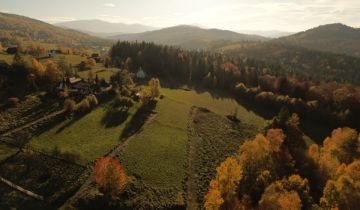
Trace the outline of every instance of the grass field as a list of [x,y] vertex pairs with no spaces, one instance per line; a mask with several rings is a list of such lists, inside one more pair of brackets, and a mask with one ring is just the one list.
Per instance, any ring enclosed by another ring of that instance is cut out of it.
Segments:
[[[102,66],[102,64],[97,64],[97,66],[93,69],[91,71],[93,72],[94,76],[97,74],[99,78],[100,79],[104,79],[108,82],[109,81],[111,76],[117,71],[119,70],[115,68],[107,68],[107,69]],[[87,80],[90,69],[86,71],[84,71],[78,72],[79,76]]]
[[4,160],[9,157],[13,155],[17,152],[18,152],[19,149],[13,147],[7,146],[7,145],[0,142],[0,161]]
[[166,97],[158,102],[156,109],[158,116],[148,125],[144,131],[128,142],[120,156],[120,160],[125,166],[129,173],[141,178],[146,183],[154,187],[161,187],[159,188],[172,187],[181,188],[185,175],[186,143],[187,145],[187,124],[190,108],[193,106],[205,107],[221,115],[225,115],[231,113],[237,106],[240,119],[247,123],[262,129],[265,124],[265,120],[252,112],[248,111],[232,99],[218,99],[214,98],[207,92],[198,94],[194,91],[187,91],[183,90],[162,88],[161,93]]
[[136,106],[132,107],[129,111],[129,115],[123,123],[119,123],[110,127],[107,124],[106,113],[107,111],[106,106],[101,106],[79,119],[76,118],[67,120],[55,126],[49,130],[34,138],[29,143],[29,145],[36,150],[51,152],[56,146],[62,152],[71,152],[80,155],[79,163],[84,164],[94,160],[107,153],[117,145],[121,141],[120,137],[125,126],[126,122],[128,122],[136,111]]

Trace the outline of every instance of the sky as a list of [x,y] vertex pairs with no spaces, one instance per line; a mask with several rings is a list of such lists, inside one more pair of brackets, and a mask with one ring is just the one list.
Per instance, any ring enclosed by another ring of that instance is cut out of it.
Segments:
[[111,22],[134,23],[138,23],[158,27],[166,27],[183,24],[203,26],[209,28],[215,28],[226,29],[235,31],[248,30],[257,30],[261,31],[276,30],[292,32],[302,31],[320,25],[331,23],[343,23],[350,26],[360,28],[360,0],[242,0],[56,0],[0,0],[0,11],[22,15],[45,21],[51,23],[85,19],[99,19]]

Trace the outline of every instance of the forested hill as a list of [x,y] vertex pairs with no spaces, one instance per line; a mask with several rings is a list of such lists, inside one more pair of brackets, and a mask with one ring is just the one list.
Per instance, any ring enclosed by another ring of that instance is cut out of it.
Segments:
[[318,51],[282,43],[266,42],[262,43],[245,43],[231,44],[213,49],[213,50],[234,56],[245,57],[264,61],[264,62],[278,65],[285,69],[290,73],[294,73],[306,79],[312,79],[319,82],[337,81],[342,83],[347,82],[355,84],[360,84],[360,58],[335,53]]
[[324,25],[311,29],[296,34],[281,38],[275,41],[290,44],[316,50],[324,51],[328,51],[336,53],[344,53],[348,55],[360,57],[360,29],[350,27],[343,24],[338,23],[332,24]]
[[115,36],[111,37],[112,39],[124,41],[140,41],[153,42],[157,44],[161,44],[177,46],[187,49],[203,49],[208,47],[212,42],[221,41],[263,41],[268,39],[264,37],[256,35],[252,35],[242,34],[231,31],[215,29],[204,29],[199,27],[186,25],[181,25],[179,26],[171,27],[158,30],[135,34],[127,34]]
[[13,44],[15,38],[19,38],[28,41],[37,41],[47,43],[56,44],[60,44],[69,47],[97,47],[110,46],[112,41],[91,36],[87,34],[80,32],[72,30],[68,30],[48,24],[44,22],[26,17],[12,14],[0,13],[0,39],[4,45],[9,45]]

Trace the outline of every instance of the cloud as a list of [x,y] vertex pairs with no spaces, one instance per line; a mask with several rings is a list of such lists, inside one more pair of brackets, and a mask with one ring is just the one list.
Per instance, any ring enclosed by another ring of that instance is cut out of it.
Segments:
[[116,5],[112,3],[106,3],[104,4],[103,5],[103,6],[108,7],[116,7]]

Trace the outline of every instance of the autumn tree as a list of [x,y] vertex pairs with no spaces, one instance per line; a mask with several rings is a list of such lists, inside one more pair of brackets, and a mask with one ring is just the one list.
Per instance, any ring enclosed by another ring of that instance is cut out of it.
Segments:
[[92,67],[94,67],[96,65],[96,61],[92,58],[90,58],[87,60],[87,64]]
[[266,135],[260,134],[256,135],[255,139],[251,141],[248,141],[242,144],[239,149],[239,161],[241,165],[243,173],[243,180],[239,188],[242,195],[248,194],[253,203],[259,200],[262,193],[269,183],[285,174],[292,169],[292,157],[286,151],[281,149],[284,141],[285,135],[281,129],[269,129]]
[[230,157],[223,161],[220,165],[216,170],[216,177],[211,181],[208,193],[205,197],[205,203],[204,207],[207,209],[233,209],[239,203],[237,199],[236,190],[239,183],[242,177],[242,171],[240,166],[236,158]]
[[31,61],[33,68],[34,73],[33,71],[33,73],[38,77],[39,77],[39,78],[43,76],[46,70],[46,67],[40,62],[36,59],[33,58]]
[[150,97],[152,98],[156,98],[160,96],[160,88],[161,88],[160,84],[160,80],[157,78],[153,78],[149,81],[150,93]]
[[33,43],[31,44],[27,47],[26,52],[34,57],[38,58],[46,52],[45,47],[39,44],[35,44]]
[[64,102],[64,110],[68,113],[70,114],[74,112],[76,108],[76,102],[74,100],[70,99],[66,99]]
[[146,92],[148,91],[143,90],[141,92],[140,90],[139,96],[140,106],[143,107],[147,106],[149,104],[150,100],[150,93]]
[[308,210],[312,204],[312,198],[310,194],[310,189],[309,184],[307,179],[303,179],[298,175],[291,175],[291,176],[275,182],[268,186],[262,196],[260,202],[259,200],[259,205],[260,209],[268,209],[285,210],[289,209],[294,210],[299,210],[303,207]]
[[0,53],[3,53],[5,49],[0,41]]
[[348,164],[352,162],[360,157],[360,140],[356,131],[356,130],[348,128],[338,128],[333,131],[331,136],[326,138],[323,143],[323,147],[321,148],[317,145],[312,145],[309,149],[309,156],[313,159],[316,164],[318,168],[318,174],[322,179],[325,184],[326,179],[334,178],[337,170],[341,164]]
[[123,193],[126,187],[128,182],[128,178],[125,171],[123,167],[116,159],[109,157],[101,157],[96,163],[94,169],[94,174],[96,183],[99,190],[104,193],[107,197],[112,198],[114,198]]
[[327,209],[359,209],[360,191],[360,160],[357,160],[348,165],[343,164],[339,167],[335,176],[334,179],[328,180],[325,187],[323,191],[323,195],[320,201],[321,206]]
[[45,81],[47,85],[47,90],[49,91],[53,90],[53,89],[62,79],[63,75],[61,71],[58,68],[56,64],[49,60],[46,65],[45,77]]

